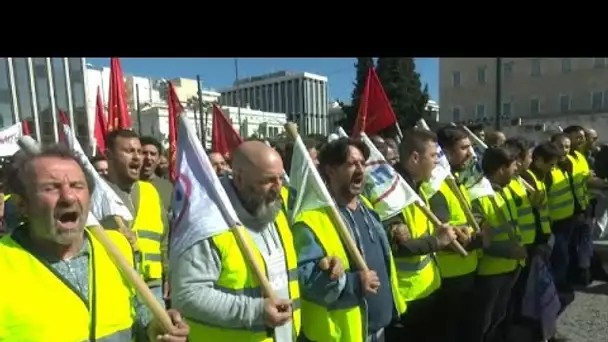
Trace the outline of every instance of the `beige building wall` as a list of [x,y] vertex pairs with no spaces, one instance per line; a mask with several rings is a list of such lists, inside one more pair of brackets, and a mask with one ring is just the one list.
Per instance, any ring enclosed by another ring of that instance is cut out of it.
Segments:
[[[502,58],[500,69],[502,73],[502,101],[500,111],[503,118],[503,126],[509,126],[511,120],[520,117],[524,123],[551,121],[552,125],[559,125],[560,120],[571,122],[578,119],[588,122],[592,122],[590,115],[608,112],[608,58]],[[496,112],[496,84],[497,63],[496,58],[440,58],[439,69],[440,107],[442,121],[468,122],[470,121],[483,122],[489,125],[493,123]]]

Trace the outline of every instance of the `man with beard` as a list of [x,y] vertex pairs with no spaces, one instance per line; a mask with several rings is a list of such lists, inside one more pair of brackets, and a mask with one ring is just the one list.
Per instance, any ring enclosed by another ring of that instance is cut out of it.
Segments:
[[[330,207],[303,211],[294,220],[294,239],[298,254],[298,270],[302,293],[302,335],[300,341],[330,342],[335,341],[347,342],[384,341],[384,329],[405,310],[405,302],[399,293],[397,285],[397,274],[386,234],[378,215],[371,208],[371,204],[361,195],[364,187],[364,170],[369,151],[361,141],[348,138],[341,138],[324,145],[319,154],[319,169],[350,233],[359,249],[369,269],[365,271],[355,269],[354,262],[344,246],[334,223]],[[331,270],[335,267],[343,267],[345,272],[342,276]]]
[[[482,239],[475,237],[467,246],[466,239],[472,232],[472,228],[468,225],[465,211],[455,194],[445,180],[439,189],[429,200],[430,207],[435,214],[442,222],[446,222],[458,228],[465,235],[461,241],[470,253],[464,257],[451,250],[438,251],[436,256],[440,271],[442,284],[438,294],[442,309],[437,312],[441,318],[436,320],[444,325],[443,332],[442,341],[462,341],[463,332],[467,327],[466,323],[469,318],[470,303],[478,262],[478,254],[476,249],[480,248]],[[440,128],[437,132],[438,142],[444,153],[451,167],[451,171],[454,176],[463,196],[470,207],[470,201],[466,190],[463,185],[459,184],[459,175],[468,165],[472,157],[470,137],[465,130],[460,127],[450,125]]]
[[[518,213],[511,192],[507,187],[515,173],[517,168],[516,157],[510,150],[503,147],[487,149],[482,160],[482,166],[484,175],[490,183],[494,191],[493,195],[481,196],[472,200],[472,210],[475,215],[483,218],[481,225],[482,230],[488,231],[489,243],[483,250],[483,256],[479,259],[477,271],[478,275],[474,286],[466,332],[468,336],[463,336],[463,341],[471,342],[500,341],[499,329],[506,316],[511,291],[527,253],[520,241],[520,234],[517,222]],[[482,179],[469,190],[469,194],[477,193],[477,187],[481,187],[485,181]]]
[[[460,232],[447,224],[435,228],[421,210],[415,205],[410,205],[399,215],[384,221],[392,234],[395,244],[393,248],[399,280],[399,291],[407,303],[408,311],[400,317],[403,328],[399,333],[391,332],[391,340],[424,341],[441,341],[439,329],[430,329],[429,322],[434,321],[439,309],[438,290],[441,285],[441,279],[434,253],[444,249],[455,240]],[[422,185],[430,179],[437,162],[437,137],[433,132],[422,129],[411,129],[405,133],[399,148],[400,161],[397,167],[404,179],[428,205],[428,200],[422,189]],[[443,207],[444,212],[448,209]]]
[[245,141],[234,151],[232,177],[222,177],[220,180],[244,228],[243,235],[277,296],[276,298],[264,298],[259,280],[249,267],[248,262],[231,230],[194,243],[172,262],[170,275],[173,303],[184,315],[191,324],[191,341],[220,341],[224,342],[259,341],[292,342],[296,339],[300,329],[300,297],[297,273],[297,259],[291,231],[283,207],[280,191],[282,185],[283,165],[280,157],[276,151],[259,141]]
[[217,175],[220,176],[228,172],[230,172],[230,168],[228,164],[224,158],[220,153],[215,152],[211,152],[208,156],[212,166]]
[[[163,253],[162,242],[168,232],[168,225],[166,213],[160,196],[154,185],[149,182],[139,180],[142,163],[142,147],[138,135],[130,130],[115,130],[108,134],[106,141],[109,170],[107,179],[108,183],[131,212],[134,218],[134,222],[124,222],[128,226],[126,231],[122,230],[131,243],[138,256],[138,270],[160,303],[163,304],[163,266],[167,266],[167,254]],[[110,217],[102,220],[102,226],[107,228],[121,229],[114,218]]]
[[[0,299],[0,341],[108,341],[127,342],[132,340],[132,325],[143,329],[145,337],[151,341],[186,341],[189,329],[182,321],[178,311],[168,310],[176,328],[172,336],[159,330],[159,323],[151,320],[151,313],[139,303],[132,288],[113,263],[111,257],[100,242],[85,228],[90,206],[90,195],[93,190],[94,182],[74,155],[65,146],[53,145],[42,149],[40,154],[26,158],[11,178],[16,193],[22,198],[29,221],[0,240],[0,273],[9,277],[10,281],[0,282],[0,291],[4,294]],[[106,234],[128,261],[134,260],[129,244],[121,233],[109,230]]]

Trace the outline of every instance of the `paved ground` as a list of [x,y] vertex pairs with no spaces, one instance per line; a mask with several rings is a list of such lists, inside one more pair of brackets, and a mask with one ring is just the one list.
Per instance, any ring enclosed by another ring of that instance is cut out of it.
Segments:
[[576,293],[576,299],[561,317],[558,323],[558,328],[559,334],[567,338],[572,342],[604,342],[608,341],[608,284],[604,283],[595,282],[588,288]]

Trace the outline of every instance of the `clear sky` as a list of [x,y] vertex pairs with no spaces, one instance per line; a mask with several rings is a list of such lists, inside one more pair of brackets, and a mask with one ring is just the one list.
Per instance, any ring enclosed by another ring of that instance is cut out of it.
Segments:
[[[195,78],[197,74],[201,76],[204,88],[220,89],[231,86],[235,78],[235,64],[233,58],[120,58],[124,74],[170,79],[179,77],[188,78]],[[284,70],[300,72],[308,72],[327,76],[329,80],[329,98],[349,101],[355,76],[355,58],[239,58],[238,62],[239,70],[239,77],[255,76],[276,71]],[[438,101],[438,58],[416,58],[417,71],[421,74],[422,83],[428,83],[430,96],[434,100]],[[87,58],[87,62],[95,66],[109,66],[109,58]]]

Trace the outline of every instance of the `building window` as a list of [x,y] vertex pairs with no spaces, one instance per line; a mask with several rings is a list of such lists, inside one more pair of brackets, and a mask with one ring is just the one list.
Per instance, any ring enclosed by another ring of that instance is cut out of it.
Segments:
[[460,115],[461,117],[461,112],[460,107],[456,107],[452,108],[452,118],[453,122],[460,122],[461,120]]
[[452,74],[452,82],[454,87],[457,87],[461,85],[461,73],[458,71],[454,71]]
[[542,70],[541,69],[541,60],[537,58],[533,58],[535,59],[531,59],[531,76],[536,77],[540,77],[541,75]]
[[563,113],[567,113],[571,108],[571,100],[570,95],[560,95],[560,112]]
[[503,78],[508,78],[512,75],[514,67],[514,62],[512,61],[508,62],[503,63],[502,68]]
[[594,58],[594,64],[593,62],[594,68],[604,68],[607,66],[606,59],[608,58],[602,57],[598,58]]
[[475,115],[476,119],[486,118],[486,108],[485,104],[479,104],[477,105],[476,106]]
[[599,110],[603,108],[604,94],[603,92],[599,91],[597,92],[592,92],[591,97],[591,106],[593,110]]
[[562,58],[561,63],[561,69],[563,73],[568,73],[570,72],[572,68],[571,63],[572,62],[571,58]]
[[502,105],[502,113],[500,113],[504,116],[509,117],[512,115],[512,103],[510,102],[503,102]]
[[534,98],[530,99],[530,113],[533,114],[539,114],[540,112],[540,100],[537,98]]
[[487,67],[485,66],[481,66],[477,68],[477,82],[480,84],[486,84],[486,73]]
[[0,58],[0,114],[1,124],[0,128],[2,128],[6,125],[10,125],[14,123],[13,103],[8,71],[8,62],[7,58]]

